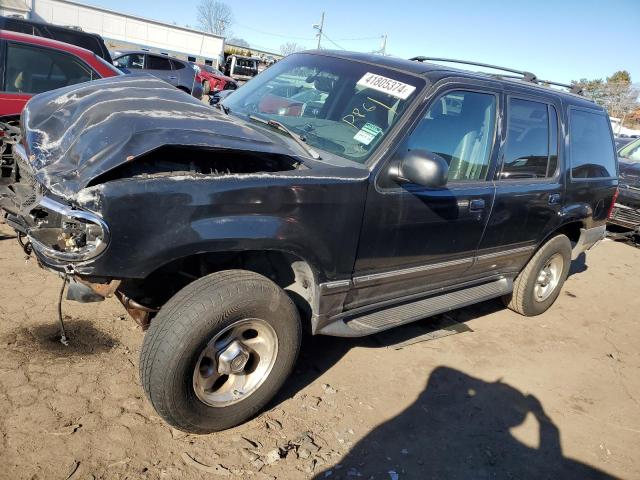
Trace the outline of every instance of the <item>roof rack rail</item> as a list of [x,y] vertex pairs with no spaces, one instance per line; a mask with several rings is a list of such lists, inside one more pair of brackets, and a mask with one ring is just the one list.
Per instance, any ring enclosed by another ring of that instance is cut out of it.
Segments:
[[584,90],[583,87],[578,84],[575,84],[571,85],[553,81],[545,80],[539,80],[540,83],[545,84],[563,87],[569,89],[570,93],[576,94],[579,95],[583,95]]
[[422,62],[429,61],[453,63],[482,67],[511,73],[518,75],[497,75],[501,77],[518,79],[537,84],[545,84],[563,87],[569,89],[571,93],[581,95],[583,91],[582,87],[576,85],[572,85],[546,80],[540,80],[534,73],[490,64],[463,60],[436,57],[416,56],[408,60]]

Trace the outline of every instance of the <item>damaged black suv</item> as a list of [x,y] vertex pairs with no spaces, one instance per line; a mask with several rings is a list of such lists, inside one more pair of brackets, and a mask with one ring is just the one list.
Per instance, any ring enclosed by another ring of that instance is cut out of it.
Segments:
[[69,281],[68,298],[90,302],[115,295],[146,332],[140,359],[141,382],[157,413],[177,429],[203,433],[231,427],[251,417],[268,403],[293,369],[305,326],[315,334],[358,337],[498,296],[512,309],[530,317],[552,306],[568,274],[571,259],[602,239],[618,181],[617,162],[608,116],[602,108],[580,96],[544,86],[531,73],[515,72],[519,79],[454,69],[420,59],[404,60],[370,55],[320,51],[292,55],[271,67],[212,109],[157,79],[125,76],[77,85],[33,97],[22,116],[22,143],[13,149],[13,169],[2,179],[1,204],[27,252],[33,251],[40,265]]

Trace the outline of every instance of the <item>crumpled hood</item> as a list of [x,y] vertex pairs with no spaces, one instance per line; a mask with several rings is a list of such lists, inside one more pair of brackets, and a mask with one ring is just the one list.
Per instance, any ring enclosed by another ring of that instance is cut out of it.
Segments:
[[36,177],[46,188],[63,197],[70,197],[89,184],[93,178],[121,164],[164,145],[195,146],[296,155],[285,142],[263,134],[237,118],[226,116],[170,85],[150,75],[125,75],[71,86],[38,95],[32,98],[23,111],[22,124],[26,149]]
[[633,162],[629,161],[624,158],[620,157],[619,160],[620,182],[623,184],[635,187],[640,187],[640,162]]

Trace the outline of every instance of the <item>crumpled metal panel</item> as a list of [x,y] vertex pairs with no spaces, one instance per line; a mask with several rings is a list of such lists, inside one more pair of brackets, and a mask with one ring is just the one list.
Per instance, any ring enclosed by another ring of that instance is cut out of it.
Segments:
[[125,75],[71,86],[37,95],[26,106],[22,119],[27,151],[37,179],[50,190],[67,199],[86,186],[95,177],[121,164],[164,145],[193,146],[207,148],[219,148],[296,155],[286,144],[247,126],[245,122],[217,111],[163,81],[148,75]]

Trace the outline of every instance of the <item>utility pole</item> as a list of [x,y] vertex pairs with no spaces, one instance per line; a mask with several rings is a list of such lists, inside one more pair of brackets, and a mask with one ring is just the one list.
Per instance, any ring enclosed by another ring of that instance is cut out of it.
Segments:
[[387,38],[387,34],[384,34],[382,37],[382,42],[381,49],[380,51],[383,56],[386,55],[386,48]]
[[321,42],[323,31],[324,20],[325,12],[322,12],[321,17],[320,23],[319,24],[315,24],[314,23],[313,28],[319,31],[316,35],[318,39],[317,45],[317,49],[321,49]]

